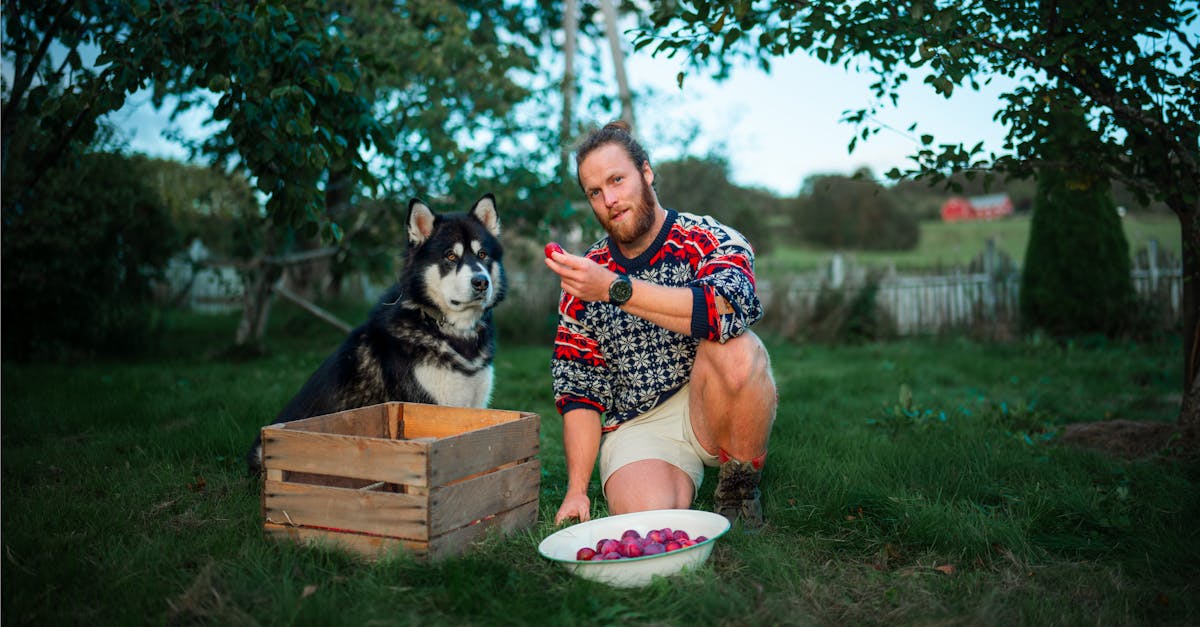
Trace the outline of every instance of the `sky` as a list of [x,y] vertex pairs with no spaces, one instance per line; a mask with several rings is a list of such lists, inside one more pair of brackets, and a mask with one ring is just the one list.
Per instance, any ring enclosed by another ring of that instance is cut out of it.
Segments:
[[[756,67],[741,67],[720,84],[706,76],[689,72],[680,91],[675,76],[682,69],[678,61],[645,57],[629,59],[631,83],[663,92],[661,101],[634,110],[651,158],[664,159],[651,147],[656,129],[670,129],[680,118],[694,118],[703,132],[688,152],[696,156],[714,148],[729,159],[732,180],[741,185],[765,188],[779,195],[795,195],[806,177],[816,174],[848,174],[867,166],[879,178],[894,166],[903,169],[911,163],[906,157],[920,149],[919,135],[931,132],[939,143],[962,142],[971,146],[983,140],[985,150],[1001,150],[1005,129],[991,118],[1002,106],[996,84],[981,91],[957,90],[950,101],[935,93],[931,87],[918,82],[905,86],[896,105],[881,112],[880,120],[893,130],[885,130],[859,143],[852,154],[846,148],[855,134],[855,125],[840,121],[845,111],[866,108],[874,103],[869,87],[875,77],[827,65],[802,53],[775,61],[769,74]],[[914,122],[919,125],[912,133],[906,131]]]
[[[918,81],[901,91],[898,107],[887,109],[880,119],[896,131],[884,131],[860,142],[852,155],[846,149],[856,130],[852,124],[840,122],[843,112],[867,107],[873,102],[869,86],[874,77],[823,64],[803,53],[776,60],[769,74],[754,66],[736,68],[728,79],[717,84],[707,74],[690,71],[681,90],[675,76],[683,68],[679,59],[654,58],[642,52],[627,58],[628,75],[635,93],[646,95],[634,104],[638,135],[654,162],[716,153],[729,159],[731,180],[738,185],[762,188],[781,196],[795,196],[806,177],[816,174],[850,174],[862,167],[868,167],[880,178],[893,167],[905,168],[909,163],[906,157],[921,147],[916,137],[931,132],[939,143],[962,142],[971,145],[983,140],[985,150],[1000,150],[1005,129],[990,118],[1001,107],[996,86],[978,92],[958,89],[949,101]],[[168,111],[155,111],[146,92],[132,95],[126,107],[112,115],[132,150],[155,156],[184,159],[184,150],[161,135],[168,122]],[[205,113],[195,110],[174,122],[184,133],[198,133]],[[694,141],[685,145],[683,140],[694,126]],[[910,135],[906,129],[915,122],[919,127]]]

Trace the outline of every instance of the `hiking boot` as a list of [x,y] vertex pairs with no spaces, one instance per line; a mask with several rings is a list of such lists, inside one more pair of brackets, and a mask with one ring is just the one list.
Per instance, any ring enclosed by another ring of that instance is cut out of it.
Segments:
[[755,528],[763,526],[763,517],[759,486],[762,473],[761,467],[756,467],[754,463],[730,459],[720,465],[717,484],[714,494],[715,512],[727,518],[732,524],[740,518],[746,528]]

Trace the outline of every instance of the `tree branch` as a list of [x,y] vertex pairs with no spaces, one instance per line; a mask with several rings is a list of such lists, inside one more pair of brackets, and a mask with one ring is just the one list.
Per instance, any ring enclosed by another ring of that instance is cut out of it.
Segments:
[[[74,3],[74,0],[67,0],[59,8],[37,49],[27,64],[23,69],[19,67],[15,68],[16,74],[10,93],[10,99],[3,111],[4,120],[11,120],[14,112],[19,109],[20,103],[29,87],[38,68],[48,52],[49,47],[56,37],[57,32],[61,26],[61,21]],[[13,19],[16,17],[10,14],[7,19]]]
[[[1083,81],[1076,81],[1076,76],[1057,63],[1041,67],[1034,53],[1027,49],[1010,47],[1000,42],[978,37],[976,41],[986,48],[1001,52],[1023,60],[1035,67],[1040,67],[1050,76],[1076,89],[1097,103],[1110,109],[1119,118],[1137,125],[1145,127],[1150,134],[1171,147],[1171,152],[1178,156],[1183,166],[1193,173],[1197,171],[1197,165],[1186,145],[1174,138],[1162,121],[1163,117],[1160,113],[1155,116],[1153,108],[1149,112],[1120,103],[1116,98],[1117,90],[1105,76],[1097,72],[1088,77],[1095,82]],[[1107,82],[1103,87],[1098,84],[1102,79]]]

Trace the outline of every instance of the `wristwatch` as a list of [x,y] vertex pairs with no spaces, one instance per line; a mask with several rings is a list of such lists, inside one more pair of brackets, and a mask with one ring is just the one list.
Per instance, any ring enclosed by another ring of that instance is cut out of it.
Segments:
[[619,274],[615,280],[609,285],[609,298],[611,303],[619,306],[623,305],[631,298],[633,289],[632,283],[629,277],[624,274]]

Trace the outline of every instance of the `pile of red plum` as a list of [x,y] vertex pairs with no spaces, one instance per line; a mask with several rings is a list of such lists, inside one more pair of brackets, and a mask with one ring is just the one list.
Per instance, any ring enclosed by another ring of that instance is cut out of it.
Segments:
[[581,547],[576,554],[576,561],[591,561],[614,560],[655,555],[685,548],[707,541],[708,537],[701,535],[692,539],[686,531],[679,529],[662,528],[649,531],[644,538],[638,531],[631,529],[624,531],[620,539],[603,538],[593,547]]

